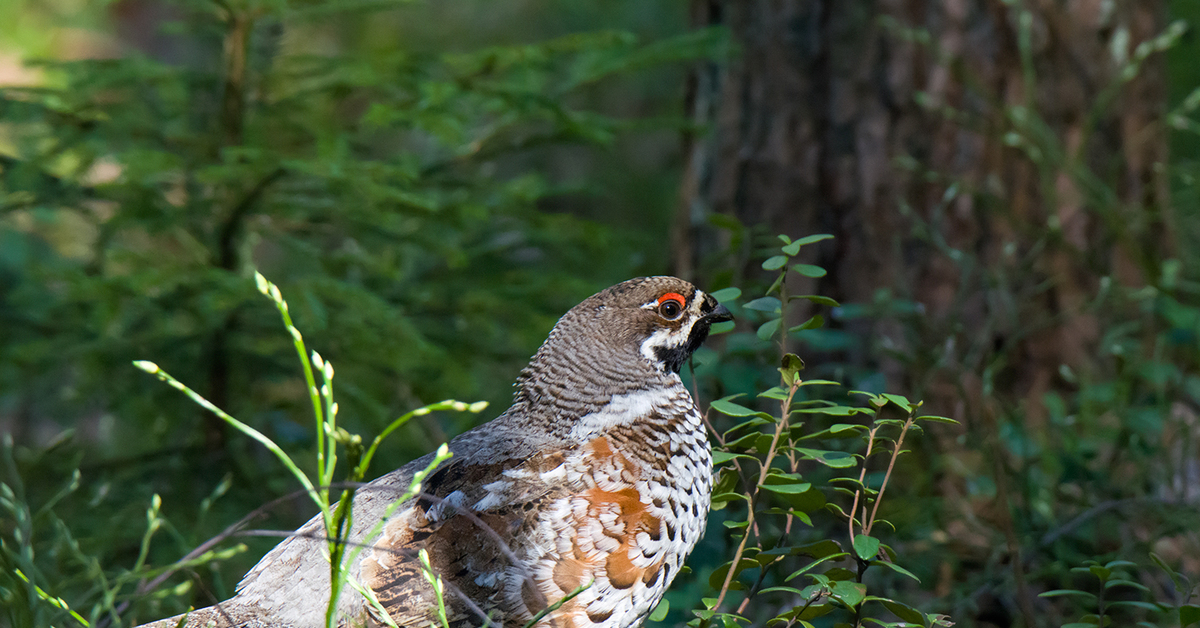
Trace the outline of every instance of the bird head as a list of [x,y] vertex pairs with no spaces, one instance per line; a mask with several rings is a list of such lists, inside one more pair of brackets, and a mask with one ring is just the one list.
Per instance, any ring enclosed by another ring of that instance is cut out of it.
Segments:
[[671,277],[655,277],[633,286],[627,298],[614,298],[613,301],[629,311],[624,314],[634,321],[628,341],[637,343],[639,355],[651,363],[655,369],[670,373],[678,373],[685,362],[701,345],[708,336],[712,323],[733,320],[729,310],[710,295],[681,280]]
[[706,339],[713,323],[732,320],[730,312],[710,295],[683,280],[673,277],[660,276],[631,279],[599,292],[568,311],[558,322],[517,383],[523,388],[538,378],[557,388],[571,388],[577,393],[592,390],[597,394],[612,394],[644,386],[654,380],[674,377],[690,356]]

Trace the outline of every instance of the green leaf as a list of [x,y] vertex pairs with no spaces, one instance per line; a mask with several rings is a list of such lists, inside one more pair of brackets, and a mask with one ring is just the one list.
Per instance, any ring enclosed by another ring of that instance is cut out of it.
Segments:
[[[841,477],[839,478],[830,478],[830,483],[848,484],[856,489],[866,489],[870,494],[872,491],[866,488],[864,484],[858,478],[852,477]],[[853,495],[853,490],[848,493]]]
[[767,294],[777,293],[782,294],[780,291],[784,280],[787,274],[785,273],[778,273],[771,285],[764,293]]
[[787,399],[788,391],[780,387],[776,386],[758,394],[759,397],[773,399],[782,401]]
[[1179,618],[1180,628],[1186,628],[1193,624],[1200,623],[1200,605],[1186,604],[1179,607]]
[[880,566],[884,567],[908,577],[919,583],[920,579],[908,570],[892,562],[877,560],[870,563],[873,566]]
[[798,372],[804,368],[804,363],[799,357],[792,353],[786,353],[781,360],[781,365],[778,371],[780,372],[784,382],[790,386],[794,384]]
[[806,277],[815,278],[819,278],[824,276],[827,274],[826,270],[819,266],[807,264],[797,264],[792,266],[792,269],[799,274]]
[[[710,574],[709,583],[713,589],[720,589],[723,585],[724,581],[732,566],[732,560],[718,567]],[[734,577],[731,581],[731,589],[743,589],[745,586],[737,581],[738,574],[745,569],[758,567],[758,563],[750,558],[744,557],[739,561],[737,569],[734,572]]]
[[734,301],[741,297],[741,290],[736,287],[728,287],[710,293],[708,294],[719,302],[725,303]]
[[1087,568],[1089,572],[1096,576],[1096,577],[1102,581],[1108,580],[1112,574],[1112,570],[1108,568],[1098,565],[1092,565]]
[[804,545],[796,546],[778,547],[763,551],[759,555],[773,559],[785,556],[806,556],[815,559],[824,558],[836,554],[845,555],[838,544],[834,541],[828,539]]
[[856,580],[857,574],[856,572],[846,568],[840,567],[835,567],[826,571],[823,575],[830,581],[852,581]]
[[854,582],[846,580],[842,580],[834,583],[830,589],[831,595],[851,609],[857,608],[862,602],[866,594],[866,585],[861,583]]
[[783,586],[774,586],[763,589],[758,593],[763,594],[774,592],[784,592],[793,594],[798,596],[802,595],[802,590],[793,587]]
[[870,410],[863,408],[858,408],[846,406],[827,406],[823,407],[806,408],[796,411],[802,413],[809,413],[824,414],[832,416],[848,416],[860,414],[873,414]]
[[781,246],[781,251],[785,254],[789,256],[794,256],[798,254],[801,247],[802,243],[798,241],[792,242],[782,247]]
[[870,561],[874,559],[878,553],[880,545],[880,541],[876,538],[863,534],[859,534],[854,537],[853,545],[856,555],[861,559]]
[[741,458],[753,460],[758,460],[755,457],[747,454],[740,454],[721,451],[712,451],[713,465],[716,466],[737,458]]
[[883,393],[882,396],[906,411],[911,411],[912,403],[906,398],[900,395],[888,393]]
[[770,313],[777,313],[781,311],[781,303],[778,298],[770,296],[765,296],[753,300],[743,305],[743,308]]
[[843,519],[848,519],[849,517],[845,511],[836,503],[828,502],[825,506],[825,508],[839,517]]
[[916,421],[928,421],[940,423],[944,423],[957,425],[961,423],[957,421],[946,417],[931,415],[917,416]]
[[1146,592],[1150,592],[1150,589],[1140,583],[1124,579],[1110,579],[1104,583],[1104,589],[1107,590],[1116,587],[1126,587],[1135,588]]
[[1133,608],[1155,612],[1162,612],[1169,609],[1170,607],[1160,604],[1136,600],[1127,600],[1125,601],[1110,602],[1105,606],[1108,608]]
[[649,621],[659,622],[663,621],[668,614],[670,605],[668,600],[664,598],[656,607],[649,617]]
[[795,241],[802,246],[829,239],[833,239],[835,237],[830,234],[813,234]]
[[769,258],[762,263],[762,268],[765,270],[772,271],[780,269],[788,263],[789,258],[783,255],[777,255]]
[[[838,560],[849,555],[845,553],[836,553],[816,559],[808,565],[794,572],[785,578],[785,582],[790,581],[799,576],[804,575],[816,567],[824,563],[831,561]],[[820,577],[820,574],[816,574],[809,577]]]
[[734,492],[728,492],[715,494],[711,497],[711,502],[715,509],[721,509],[716,507],[719,505],[723,506],[725,504],[736,499],[740,499],[745,500],[746,498],[743,494]]
[[794,449],[808,459],[815,460],[833,468],[846,468],[855,466],[857,463],[856,458],[852,455],[844,452],[836,451],[827,451],[799,448]]
[[781,324],[781,319],[773,319],[768,321],[759,327],[756,333],[759,339],[765,341],[770,340],[779,328]]
[[811,380],[806,380],[800,384],[802,386],[817,385],[832,385],[838,386],[842,385],[838,382],[830,380],[816,379]]
[[818,295],[795,295],[788,297],[789,301],[799,299],[803,299],[819,305],[824,305],[832,307],[836,307],[840,306],[839,302],[829,297]]
[[812,485],[808,482],[803,482],[792,484],[764,484],[761,488],[780,494],[801,494],[809,491]]
[[733,330],[737,325],[732,321],[720,321],[722,322],[713,323],[710,328],[710,335],[719,335]]
[[824,325],[824,317],[818,314],[813,316],[803,323],[799,325],[791,327],[789,330],[789,334],[809,329],[818,328]]
[[1175,587],[1178,591],[1186,591],[1192,588],[1189,582],[1185,585],[1182,576],[1164,562],[1162,558],[1151,552],[1150,557],[1172,580]]
[[1039,597],[1044,597],[1048,598],[1053,597],[1081,597],[1093,601],[1097,599],[1095,595],[1089,592],[1074,590],[1053,590],[1039,594]]
[[731,450],[745,450],[754,447],[757,440],[762,434],[757,433],[749,433],[733,441],[726,443],[726,447]]
[[[789,474],[773,473],[766,478],[762,488],[778,495],[778,499],[784,501],[788,507],[788,511],[807,512],[816,511],[825,505],[826,499],[823,492],[815,488],[808,482],[803,482],[797,474]],[[782,511],[778,514],[785,514],[786,511]]]
[[710,403],[710,408],[728,416],[737,417],[766,415],[765,414],[745,407],[729,400],[739,395],[735,395],[715,400]]
[[[726,435],[731,434],[743,429],[747,429],[775,423],[775,419],[764,413],[757,413],[754,418],[746,420],[738,424],[726,431]],[[732,446],[734,443],[727,443],[727,446]],[[765,416],[768,418],[763,418]]]
[[903,603],[894,600],[882,598],[867,598],[877,600],[883,604],[886,608],[901,620],[921,626],[925,626],[925,615],[919,611]]

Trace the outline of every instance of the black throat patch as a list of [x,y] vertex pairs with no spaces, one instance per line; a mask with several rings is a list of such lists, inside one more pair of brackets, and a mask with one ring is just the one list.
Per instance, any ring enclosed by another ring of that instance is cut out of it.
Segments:
[[677,347],[655,347],[654,350],[657,357],[663,365],[664,371],[678,374],[686,361],[703,343],[709,334],[711,322],[705,319],[700,319],[692,327],[687,341]]

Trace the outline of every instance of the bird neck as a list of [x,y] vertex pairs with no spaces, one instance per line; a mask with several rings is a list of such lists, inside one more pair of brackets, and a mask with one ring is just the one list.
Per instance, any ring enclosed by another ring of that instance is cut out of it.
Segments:
[[528,369],[519,382],[513,406],[507,415],[529,428],[548,434],[554,439],[577,442],[602,434],[624,425],[674,415],[691,408],[694,404],[678,375],[647,370],[649,376],[601,385],[589,378],[550,378],[528,377]]

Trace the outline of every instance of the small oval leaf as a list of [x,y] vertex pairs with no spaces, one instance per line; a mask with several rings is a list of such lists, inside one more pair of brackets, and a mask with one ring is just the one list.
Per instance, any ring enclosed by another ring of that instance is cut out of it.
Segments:
[[770,340],[779,328],[781,324],[781,319],[772,319],[760,326],[756,333],[759,339],[765,341]]
[[783,255],[777,255],[769,258],[762,263],[762,269],[771,271],[780,269],[788,263],[788,257]]
[[856,555],[863,560],[871,560],[875,558],[878,553],[880,545],[880,541],[876,538],[864,534],[860,534],[854,537],[853,545]]
[[741,290],[736,287],[727,287],[710,293],[708,294],[719,302],[724,303],[737,300],[741,295]]
[[669,605],[669,600],[664,598],[661,601],[650,615],[649,618],[650,621],[659,622],[663,621],[666,617],[669,611],[670,603]]
[[792,266],[792,269],[799,274],[806,277],[815,278],[819,278],[826,275],[827,271],[819,266],[807,264],[797,264]]
[[775,297],[768,296],[755,299],[745,304],[743,308],[771,313],[775,313],[780,311],[781,303],[779,299]]
[[715,400],[710,403],[711,408],[723,414],[734,417],[751,416],[757,414],[757,412],[728,400],[731,398],[729,397]]

